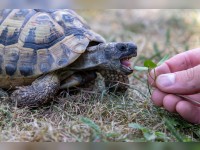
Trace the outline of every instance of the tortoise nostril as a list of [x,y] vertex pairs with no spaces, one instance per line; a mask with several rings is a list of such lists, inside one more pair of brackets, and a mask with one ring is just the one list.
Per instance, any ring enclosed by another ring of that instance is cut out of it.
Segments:
[[128,50],[133,53],[134,56],[137,56],[137,46],[135,44],[131,43],[128,45]]
[[137,46],[135,45],[134,44],[134,49],[137,50]]
[[130,44],[129,47],[130,51],[131,50],[137,51],[137,46],[134,44]]

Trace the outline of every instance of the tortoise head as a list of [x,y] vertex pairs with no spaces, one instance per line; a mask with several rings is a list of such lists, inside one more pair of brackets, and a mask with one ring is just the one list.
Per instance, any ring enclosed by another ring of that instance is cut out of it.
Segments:
[[78,70],[91,69],[101,69],[114,70],[127,75],[131,73],[132,73],[133,70],[130,68],[130,64],[129,59],[133,57],[137,56],[137,47],[134,43],[130,42],[122,42],[116,43],[118,42],[114,43],[101,43],[97,45],[93,46],[89,46],[84,54],[74,63],[69,67],[72,69]]
[[134,43],[130,42],[121,42],[117,43],[113,43],[105,44],[106,45],[101,47],[104,49],[104,63],[100,66],[103,68],[111,70],[115,70],[122,73],[127,75],[133,72],[133,71],[131,68],[131,64],[129,60],[130,59],[137,56],[137,47]]

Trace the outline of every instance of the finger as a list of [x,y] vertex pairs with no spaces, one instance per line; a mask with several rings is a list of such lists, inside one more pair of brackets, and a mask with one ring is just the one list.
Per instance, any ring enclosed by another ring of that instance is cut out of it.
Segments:
[[186,120],[192,123],[200,124],[200,108],[186,101],[181,101],[177,103],[176,107],[176,111]]
[[152,94],[151,98],[152,100],[155,105],[160,107],[163,106],[163,100],[164,98],[167,94],[157,89],[155,89]]
[[162,74],[171,73],[173,73],[179,71],[186,70],[193,67],[197,66],[200,62],[199,56],[200,54],[200,49],[198,48],[199,49],[195,49],[185,52],[181,53],[175,56],[168,60],[163,64],[155,69],[155,70],[156,71],[152,70],[148,79],[149,79],[149,83],[153,86],[155,86],[154,82],[153,81],[152,77],[155,78],[155,72],[157,77],[158,76]]
[[165,96],[163,100],[163,107],[170,112],[176,112],[176,107],[177,103],[181,101],[181,98],[177,96],[172,94],[169,94]]
[[[200,48],[195,49],[191,50],[190,50],[186,52],[181,53],[176,55],[170,59],[166,61],[165,66],[164,64],[161,68],[160,66],[160,71],[163,72],[167,73],[171,73],[179,71],[186,70],[190,68],[194,67],[200,64],[200,60],[199,58],[200,52]],[[159,70],[158,71],[159,73]]]
[[160,90],[166,93],[181,94],[195,94],[199,92],[200,90],[200,65],[197,66],[186,70],[173,73],[165,74],[158,76],[156,80],[156,87]]
[[180,97],[170,94],[165,93],[157,89],[155,89],[152,94],[152,98],[151,98],[153,102],[155,105],[160,107],[162,106],[167,110],[170,112],[176,112],[176,105],[181,99]]

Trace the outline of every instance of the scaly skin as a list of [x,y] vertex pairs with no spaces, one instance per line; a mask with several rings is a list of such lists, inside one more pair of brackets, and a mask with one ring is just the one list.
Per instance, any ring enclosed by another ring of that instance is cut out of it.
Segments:
[[129,80],[128,76],[118,72],[109,70],[101,70],[99,71],[100,73],[104,78],[106,88],[110,89],[108,90],[111,91],[123,93],[128,89]]
[[11,94],[11,97],[12,101],[16,103],[18,107],[19,106],[21,107],[25,106],[32,107],[37,107],[52,100],[53,96],[54,98],[55,96],[58,91],[60,87],[60,82],[59,78],[56,74],[52,73],[53,74],[48,74],[37,79],[29,86],[20,87]]

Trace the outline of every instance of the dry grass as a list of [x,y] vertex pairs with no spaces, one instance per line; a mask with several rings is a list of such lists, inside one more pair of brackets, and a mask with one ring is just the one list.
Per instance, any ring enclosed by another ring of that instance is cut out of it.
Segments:
[[[70,95],[65,91],[61,92],[59,96],[52,103],[41,108],[31,110],[26,108],[22,109],[16,108],[9,103],[6,99],[0,102],[0,128],[1,132],[0,141],[66,141],[70,142],[81,141],[168,141],[198,141],[200,136],[199,126],[192,125],[184,121],[175,114],[168,114],[165,110],[154,107],[150,101],[150,97],[146,83],[146,73],[142,72],[135,72],[130,77],[131,88],[126,94],[120,96],[113,93],[109,94],[106,92],[98,92],[82,90],[75,94]],[[109,41],[134,41],[138,46],[138,55],[137,59],[133,59],[133,63],[142,66],[145,59],[151,59],[158,61],[166,54],[172,55],[185,50],[200,46],[199,32],[200,24],[200,15],[198,11],[194,10],[99,10],[93,11],[89,10],[77,11],[87,20],[93,29],[104,36]],[[128,124],[136,123],[146,128],[144,130],[134,129]]]

